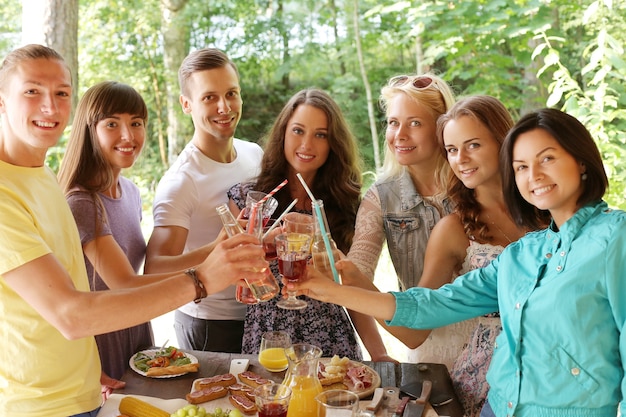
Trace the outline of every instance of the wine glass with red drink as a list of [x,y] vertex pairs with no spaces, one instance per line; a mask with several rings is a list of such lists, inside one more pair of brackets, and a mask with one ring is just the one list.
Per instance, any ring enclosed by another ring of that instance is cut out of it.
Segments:
[[[278,265],[280,273],[285,280],[289,282],[296,282],[304,278],[306,271],[307,262],[310,256],[311,236],[301,233],[283,233],[276,236],[275,240],[278,259]],[[277,302],[277,306],[281,308],[295,310],[302,309],[307,307],[307,302],[297,298],[294,292],[288,290],[288,297]]]

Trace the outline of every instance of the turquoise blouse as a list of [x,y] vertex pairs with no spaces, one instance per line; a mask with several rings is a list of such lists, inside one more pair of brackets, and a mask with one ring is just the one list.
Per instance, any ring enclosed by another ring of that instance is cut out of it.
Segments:
[[626,388],[624,373],[626,366],[626,337],[623,332],[626,319],[626,212],[609,209],[603,201],[584,206],[558,230],[554,224],[545,230],[530,233],[506,248],[502,254],[487,267],[469,272],[437,290],[414,288],[402,293],[393,293],[396,299],[396,314],[388,324],[425,329],[438,327],[495,311],[500,311],[503,329],[497,340],[487,379],[490,385],[489,402],[498,417],[511,416],[598,416],[615,417]]

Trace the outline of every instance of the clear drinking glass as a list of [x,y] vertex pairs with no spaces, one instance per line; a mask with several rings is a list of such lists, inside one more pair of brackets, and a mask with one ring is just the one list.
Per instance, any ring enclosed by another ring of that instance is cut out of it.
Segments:
[[[267,268],[262,279],[258,279],[254,280],[246,279],[249,291],[244,287],[237,287],[236,296],[237,301],[247,304],[254,304],[253,299],[259,302],[267,301],[273,298],[279,293],[280,289],[278,283],[272,274],[269,268]],[[247,232],[256,236],[261,239],[263,232],[263,211],[257,206],[252,206],[247,228]]]
[[[301,233],[283,233],[276,236],[275,240],[278,259],[278,264],[279,270],[283,278],[287,281],[296,282],[304,278],[306,271],[307,262],[310,255],[311,236]],[[290,309],[294,310],[306,308],[307,302],[297,298],[294,292],[288,290],[288,298],[278,301],[277,306],[284,309]]]
[[286,417],[288,412],[288,408],[292,392],[291,388],[286,385],[275,383],[270,383],[259,386],[255,389],[253,393],[255,397],[255,401],[258,409],[258,417]]
[[262,335],[258,358],[260,364],[267,370],[271,372],[281,372],[288,368],[288,361],[285,353],[285,349],[291,346],[291,339],[289,333],[282,331],[269,331]]
[[312,215],[301,213],[294,212],[290,212],[285,215],[283,219],[282,229],[284,233],[300,233],[305,234],[313,238],[315,231],[314,219]]
[[[268,195],[266,193],[259,191],[252,190],[247,192],[246,199],[246,206],[243,211],[242,216],[243,218],[248,219],[252,206],[256,204]],[[263,204],[263,224],[265,225],[272,215],[278,206],[278,201],[273,197],[269,197]]]
[[318,417],[328,417],[332,416],[341,417],[356,417],[359,409],[359,399],[358,395],[350,391],[344,390],[328,390],[317,395],[315,399],[318,403]]

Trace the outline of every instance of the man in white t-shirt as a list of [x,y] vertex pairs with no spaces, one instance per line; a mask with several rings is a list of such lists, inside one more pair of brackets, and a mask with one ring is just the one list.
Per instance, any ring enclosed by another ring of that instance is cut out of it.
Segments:
[[[258,174],[263,152],[259,145],[234,138],[235,131],[241,116],[242,102],[237,66],[221,51],[212,47],[190,52],[179,68],[179,81],[181,89],[180,102],[184,113],[191,115],[195,130],[192,138],[158,184],[153,205],[154,229],[147,246],[146,273],[153,273],[184,269],[202,262],[213,249],[213,242],[223,226],[214,208],[228,202],[227,191],[234,184],[251,180]],[[246,306],[235,301],[235,286],[203,299],[200,303],[188,303],[175,312],[175,330],[180,348],[240,353]]]

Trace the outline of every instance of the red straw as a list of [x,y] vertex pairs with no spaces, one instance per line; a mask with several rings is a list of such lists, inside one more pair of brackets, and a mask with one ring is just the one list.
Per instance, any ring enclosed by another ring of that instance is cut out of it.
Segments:
[[258,201],[256,205],[260,207],[261,206],[271,197],[288,183],[288,179],[286,179],[282,182],[260,200]]

